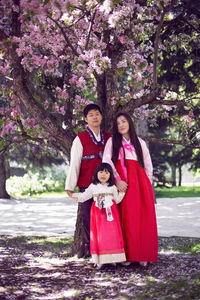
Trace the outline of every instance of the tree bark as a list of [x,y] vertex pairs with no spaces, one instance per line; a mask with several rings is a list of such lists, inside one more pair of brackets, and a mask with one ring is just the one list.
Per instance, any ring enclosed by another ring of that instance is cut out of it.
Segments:
[[7,193],[6,188],[6,170],[5,161],[5,157],[2,153],[0,156],[0,198],[10,199],[10,195]]
[[146,120],[140,120],[135,126],[137,134],[138,135],[142,137],[144,136],[148,136],[148,125]]
[[179,174],[179,184],[177,185],[181,186],[182,182],[182,167],[180,164],[178,168]]
[[172,174],[172,186],[176,186],[176,166],[174,165],[171,166]]
[[74,255],[76,254],[78,258],[84,257],[86,253],[85,254],[85,249],[84,244],[85,244],[84,240],[84,236],[82,220],[81,209],[80,204],[78,204],[77,216],[76,223],[74,238],[74,241],[72,249],[72,254]]

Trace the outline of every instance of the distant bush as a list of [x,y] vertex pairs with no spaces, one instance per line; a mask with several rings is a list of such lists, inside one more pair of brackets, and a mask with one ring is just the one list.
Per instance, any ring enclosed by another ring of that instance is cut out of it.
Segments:
[[56,173],[54,168],[47,168],[49,169],[45,171],[47,172],[35,173],[29,173],[24,175],[23,177],[13,176],[7,179],[6,184],[6,188],[8,193],[11,195],[15,196],[26,195],[30,196],[34,194],[40,194],[44,192],[59,191],[64,191],[65,173],[62,169],[61,172]]

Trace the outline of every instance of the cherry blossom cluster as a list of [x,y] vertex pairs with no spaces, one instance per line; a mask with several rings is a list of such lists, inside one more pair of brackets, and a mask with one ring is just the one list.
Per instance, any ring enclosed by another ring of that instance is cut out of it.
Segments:
[[[149,94],[151,90],[153,81],[153,62],[154,46],[150,38],[155,34],[161,13],[165,7],[171,4],[171,0],[156,0],[148,1],[147,5],[141,5],[139,1],[133,0],[120,1],[108,0],[88,0],[84,1],[76,0],[54,0],[50,1],[40,0],[20,0],[18,6],[13,0],[2,0],[0,6],[3,12],[3,17],[0,22],[0,29],[8,37],[1,40],[0,45],[2,50],[0,54],[0,72],[8,81],[12,81],[12,62],[10,55],[10,48],[15,48],[24,72],[28,74],[35,74],[36,81],[35,86],[42,81],[45,86],[45,78],[52,78],[52,83],[47,87],[49,96],[37,100],[46,109],[50,112],[58,114],[64,119],[66,112],[67,103],[71,103],[75,117],[80,117],[79,113],[88,102],[97,98],[97,80],[106,72],[112,70],[116,83],[117,88],[109,102],[113,107],[126,104]],[[3,117],[3,125],[1,133],[3,139],[9,134],[19,131],[19,121],[26,133],[38,138],[48,138],[49,134],[44,132],[36,121],[22,112],[20,101],[12,90],[12,83],[6,96],[3,100],[5,104],[1,109],[1,115],[5,114],[10,117]],[[167,117],[171,109],[164,105],[159,108],[151,109],[146,105],[136,110],[133,116],[143,119],[149,118],[154,124],[156,116],[162,113],[163,117]],[[18,31],[13,29],[11,12],[18,14]],[[160,53],[169,45],[162,44],[159,49]],[[163,96],[168,99],[169,91]],[[175,99],[178,95],[169,96]],[[62,80],[62,84],[57,83]],[[5,91],[4,86],[1,91]]]

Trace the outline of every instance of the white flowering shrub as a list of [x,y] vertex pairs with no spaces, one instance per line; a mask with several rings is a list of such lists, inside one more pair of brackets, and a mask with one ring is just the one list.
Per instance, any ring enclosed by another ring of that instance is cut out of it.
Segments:
[[34,194],[39,194],[47,191],[51,191],[64,190],[63,185],[59,180],[54,180],[49,178],[41,179],[38,173],[36,174],[26,174],[22,177],[13,176],[8,179],[7,180],[6,184],[6,188],[9,194],[13,196],[27,195],[30,196]]

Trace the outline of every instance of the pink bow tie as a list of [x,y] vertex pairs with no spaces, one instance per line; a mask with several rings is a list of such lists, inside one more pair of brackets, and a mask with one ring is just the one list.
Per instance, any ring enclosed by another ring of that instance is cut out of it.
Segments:
[[127,144],[123,144],[124,148],[127,150],[131,152],[135,150],[135,149],[131,144],[125,143]]

